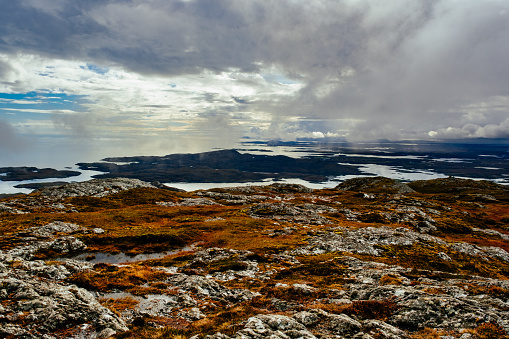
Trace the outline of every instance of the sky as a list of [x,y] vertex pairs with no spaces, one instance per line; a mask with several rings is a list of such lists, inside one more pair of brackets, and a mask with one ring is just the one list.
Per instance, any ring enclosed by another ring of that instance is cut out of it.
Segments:
[[233,147],[241,138],[295,140],[299,138],[340,138],[354,142],[380,139],[397,140],[439,140],[469,138],[509,138],[509,0],[249,0],[0,0],[0,165],[71,164],[78,161],[94,161],[107,156],[138,155],[158,155]]

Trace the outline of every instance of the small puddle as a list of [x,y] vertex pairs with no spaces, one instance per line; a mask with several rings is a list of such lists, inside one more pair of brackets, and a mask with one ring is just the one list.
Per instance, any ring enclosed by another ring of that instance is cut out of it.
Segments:
[[86,261],[94,264],[99,263],[115,264],[128,263],[153,259],[159,259],[165,257],[169,255],[173,255],[182,252],[191,251],[195,249],[200,243],[194,243],[190,245],[176,250],[163,252],[144,254],[140,254],[133,256],[131,256],[122,252],[120,253],[91,252],[86,252],[70,258],[60,258],[59,260],[73,259],[74,260]]

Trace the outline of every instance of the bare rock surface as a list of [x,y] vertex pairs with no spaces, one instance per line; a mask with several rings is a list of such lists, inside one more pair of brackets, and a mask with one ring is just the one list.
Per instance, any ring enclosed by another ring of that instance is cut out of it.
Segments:
[[[424,246],[440,245],[468,255],[477,256],[484,258],[493,257],[509,262],[509,253],[502,248],[490,246],[478,246],[462,242],[448,243],[437,237],[413,231],[404,227],[392,228],[385,226],[380,227],[371,227],[352,229],[341,227],[332,228],[327,232],[320,232],[315,236],[308,239],[308,244],[292,251],[291,254],[296,255],[313,255],[334,252],[347,252],[380,256],[385,250],[379,246],[410,246],[418,243]],[[441,256],[445,261],[450,261],[450,258],[443,252]]]
[[236,303],[242,301],[246,301],[260,294],[248,290],[240,289],[230,289],[223,286],[212,279],[197,275],[189,275],[178,273],[169,278],[166,282],[185,291],[190,291],[194,293],[198,296],[210,298],[216,300]]
[[27,233],[32,236],[40,238],[49,238],[53,236],[58,233],[72,233],[80,231],[83,231],[83,229],[77,225],[72,223],[66,223],[59,221],[54,221],[54,222],[38,227],[32,227],[23,233]]
[[384,192],[386,191],[392,193],[410,193],[415,191],[407,185],[396,180],[383,177],[360,177],[346,180],[337,186],[336,185],[336,189],[341,190],[355,191],[366,192]]
[[328,211],[336,211],[333,208],[319,207],[309,204],[305,205],[295,205],[283,202],[281,203],[261,203],[253,205],[250,209],[251,216],[258,218],[268,218],[285,221],[290,221],[299,223],[314,224],[331,224],[331,222],[325,217],[319,214]]
[[447,245],[444,241],[438,238],[412,231],[406,228],[401,227],[396,229],[384,226],[379,228],[373,227],[354,229],[339,227],[332,228],[329,232],[322,232],[308,240],[308,244],[291,252],[295,255],[313,255],[331,252],[346,252],[368,254],[378,256],[382,254],[382,249],[378,248],[379,245],[395,245],[410,246],[417,242]]
[[93,179],[88,181],[66,184],[68,185],[47,187],[40,190],[40,194],[53,198],[59,198],[68,197],[85,196],[102,197],[114,193],[135,188],[145,187],[154,188],[156,187],[151,184],[137,179],[121,178],[116,178],[112,179]]
[[70,331],[88,338],[97,338],[127,330],[125,323],[116,315],[108,309],[102,306],[89,291],[74,285],[65,284],[61,280],[70,275],[72,270],[85,269],[82,267],[78,268],[76,263],[70,263],[67,267],[63,265],[47,265],[41,261],[26,261],[22,258],[0,252],[0,299],[3,305],[0,309],[0,336],[6,337],[11,336],[22,338],[52,338],[46,335],[62,328],[69,328]]

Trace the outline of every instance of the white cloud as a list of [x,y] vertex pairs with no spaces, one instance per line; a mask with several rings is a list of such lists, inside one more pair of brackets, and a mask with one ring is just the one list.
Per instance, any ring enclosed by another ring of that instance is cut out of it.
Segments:
[[[17,112],[15,125],[23,124],[24,131],[37,136],[58,134],[93,139],[100,143],[108,136],[128,143],[129,138],[136,139],[133,150],[144,149],[151,143],[162,149],[178,143],[180,137],[200,134],[238,136],[247,134],[270,138],[282,138],[344,136],[352,140],[370,139],[482,137],[506,136],[506,120],[509,113],[509,57],[508,1],[398,0],[383,3],[373,0],[309,1],[159,0],[101,0],[79,1],[19,0],[0,3],[0,93],[46,93],[30,103],[48,103],[51,92],[83,97],[72,108],[43,107],[28,111],[24,99],[4,101],[5,112]],[[31,113],[49,113],[52,119],[42,120],[27,116]],[[228,143],[218,138],[217,145]]]

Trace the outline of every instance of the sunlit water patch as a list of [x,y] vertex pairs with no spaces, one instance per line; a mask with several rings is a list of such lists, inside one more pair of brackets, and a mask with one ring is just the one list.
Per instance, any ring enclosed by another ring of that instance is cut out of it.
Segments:
[[453,163],[466,163],[471,162],[472,159],[454,158],[435,158],[437,159],[432,159],[432,161],[444,162]]
[[371,158],[393,159],[404,159],[417,160],[429,158],[427,156],[423,156],[403,155],[380,155],[366,154],[346,153],[337,153],[336,156],[354,157]]
[[300,184],[310,188],[316,189],[327,188],[332,188],[338,185],[339,181],[335,178],[328,181],[323,182],[319,183],[314,183],[301,179],[267,179],[259,181],[236,183],[187,183],[183,182],[175,183],[163,183],[168,186],[188,191],[205,190],[215,188],[240,187],[253,186],[260,186],[269,185],[275,183]]
[[[431,171],[405,169],[397,166],[392,166],[373,164],[368,164],[362,165],[341,163],[344,165],[358,166],[358,168],[361,172],[372,175],[388,177],[388,178],[405,181],[427,180],[440,178],[444,178],[449,177],[444,174]],[[355,175],[353,176],[348,176],[348,178],[344,178],[347,176],[339,177],[336,179],[344,180],[355,177],[360,177]]]
[[237,150],[242,154],[263,155],[276,156],[280,155],[287,156],[293,158],[300,158],[307,157],[321,153],[321,150],[308,147],[286,146],[265,146],[261,149],[260,145],[243,145],[243,148]]

